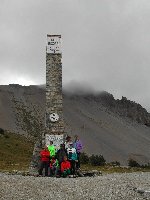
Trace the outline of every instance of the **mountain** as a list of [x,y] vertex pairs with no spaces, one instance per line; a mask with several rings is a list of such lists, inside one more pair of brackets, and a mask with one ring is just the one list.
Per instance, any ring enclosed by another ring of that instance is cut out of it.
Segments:
[[45,96],[45,90],[37,86],[21,86],[17,84],[10,84],[9,86],[5,86],[5,85],[0,86],[0,127],[6,130],[24,135],[33,139],[37,137],[42,129],[44,124],[44,120]]
[[[121,100],[115,100],[112,94],[105,92],[97,94],[87,93],[73,94],[64,91],[63,96],[63,103],[65,126],[66,134],[72,135],[78,134],[83,142],[84,146],[84,151],[90,154],[102,154],[106,160],[108,162],[117,160],[126,165],[129,158],[135,159],[140,163],[146,163],[150,162],[150,114],[142,106],[123,97]],[[21,134],[35,141],[44,128],[45,104],[45,88],[42,86],[22,86],[13,84],[8,86],[0,86],[0,128]]]

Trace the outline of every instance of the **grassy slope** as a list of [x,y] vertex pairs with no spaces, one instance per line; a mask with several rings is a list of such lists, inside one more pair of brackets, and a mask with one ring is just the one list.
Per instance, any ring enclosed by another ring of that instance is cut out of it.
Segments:
[[25,138],[26,137],[17,134],[6,132],[5,132],[3,136],[1,133],[0,138],[0,171],[7,170],[27,170],[29,166],[31,159],[33,151],[33,143]]
[[[33,151],[33,146],[34,146],[33,142],[32,142],[28,140],[23,136],[16,134],[7,132],[6,131],[4,135],[0,134],[0,171],[4,171],[21,170],[21,171],[28,170],[32,155]],[[113,167],[109,165],[103,166],[92,166],[88,164],[86,165],[82,164],[81,167],[82,170],[96,170],[101,171],[104,173],[112,173],[116,172],[121,173],[127,172],[142,171],[150,171],[150,169],[134,168],[133,168]]]
[[83,171],[92,170],[97,170],[102,172],[103,173],[129,173],[141,171],[144,172],[150,172],[150,168],[130,167],[118,167],[120,166],[115,167],[110,165],[100,166],[92,166],[88,164],[83,164],[82,166],[81,164],[81,168]]

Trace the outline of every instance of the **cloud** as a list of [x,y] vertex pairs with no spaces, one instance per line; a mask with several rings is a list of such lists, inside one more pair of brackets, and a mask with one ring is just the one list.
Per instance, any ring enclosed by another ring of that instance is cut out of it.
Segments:
[[77,95],[86,94],[93,94],[97,92],[95,91],[94,87],[90,86],[92,85],[87,82],[83,81],[78,82],[73,80],[69,82],[70,83],[65,85],[64,84],[63,89],[65,93],[74,94],[79,94]]

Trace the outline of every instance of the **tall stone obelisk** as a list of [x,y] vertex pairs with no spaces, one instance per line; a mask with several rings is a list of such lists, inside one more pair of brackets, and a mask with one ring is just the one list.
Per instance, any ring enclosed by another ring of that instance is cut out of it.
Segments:
[[47,146],[51,140],[52,141],[53,141],[55,146],[58,147],[62,142],[63,144],[64,125],[63,114],[62,93],[62,63],[61,59],[62,59],[61,39],[61,35],[47,35],[46,56],[46,116],[45,131],[46,129],[45,136],[45,142]]
[[30,174],[38,174],[39,164],[39,158],[40,160],[39,154],[43,145],[49,145],[50,141],[54,141],[53,142],[57,149],[61,145],[59,144],[63,143],[64,131],[63,109],[62,98],[62,63],[61,58],[62,60],[61,41],[61,35],[47,35],[46,54],[46,99],[45,120],[45,131],[43,131],[41,140],[40,137],[35,144],[33,152],[33,155],[31,163],[29,169]]

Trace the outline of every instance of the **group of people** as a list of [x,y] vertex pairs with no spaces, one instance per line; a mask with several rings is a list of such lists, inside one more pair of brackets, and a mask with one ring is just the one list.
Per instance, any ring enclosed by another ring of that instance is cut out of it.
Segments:
[[80,155],[83,148],[82,142],[81,141],[77,135],[76,134],[73,142],[71,136],[67,136],[65,142],[62,144],[60,144],[60,147],[57,151],[53,143],[53,141],[50,141],[50,145],[49,146],[45,146],[43,150],[40,153],[41,161],[39,171],[39,175],[43,175],[43,170],[45,167],[45,176],[67,177],[74,176],[72,177],[76,176],[76,172],[80,169]]

